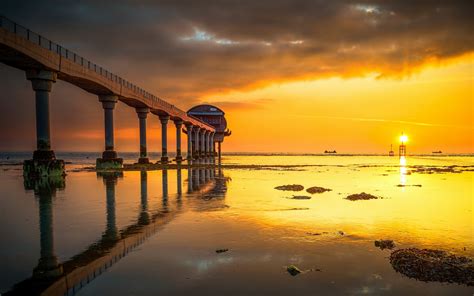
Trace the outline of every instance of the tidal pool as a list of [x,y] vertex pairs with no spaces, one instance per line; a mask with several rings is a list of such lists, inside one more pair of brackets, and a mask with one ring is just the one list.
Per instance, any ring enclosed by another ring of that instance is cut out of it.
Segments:
[[[51,295],[342,295],[368,294],[381,295],[473,295],[474,287],[465,285],[419,281],[396,272],[389,262],[390,250],[377,248],[373,242],[380,240],[393,240],[397,249],[412,248],[444,250],[458,255],[474,257],[474,226],[473,210],[474,188],[474,158],[469,156],[443,157],[410,157],[400,163],[398,157],[372,156],[237,156],[224,156],[222,166],[211,169],[190,169],[184,164],[180,170],[131,171],[115,174],[101,174],[80,169],[90,162],[78,156],[67,166],[68,172],[64,184],[24,184],[21,166],[6,164],[0,166],[0,291],[1,295],[37,294],[41,292]],[[364,192],[379,198],[367,200],[346,200],[347,196]],[[280,191],[274,187],[293,184],[305,186],[303,191]],[[316,186],[332,190],[311,194],[304,190]],[[291,265],[302,271],[293,276],[286,270]],[[312,198],[291,198],[304,195]]]

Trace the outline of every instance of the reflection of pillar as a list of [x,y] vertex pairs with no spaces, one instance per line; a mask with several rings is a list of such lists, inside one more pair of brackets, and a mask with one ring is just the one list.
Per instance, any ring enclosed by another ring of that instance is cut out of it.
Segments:
[[149,160],[147,156],[147,125],[146,121],[147,119],[147,115],[149,111],[149,108],[137,108],[136,111],[138,115],[139,119],[139,123],[140,145],[140,156],[138,162],[138,163],[143,164],[148,164]]
[[182,159],[181,150],[181,132],[183,121],[181,120],[175,120],[174,123],[176,127],[176,160],[177,162],[181,162],[183,158]]
[[187,136],[187,160],[190,161],[192,160],[193,150],[192,139],[193,129],[193,125],[189,124],[186,124]]
[[201,168],[198,169],[199,171],[200,184],[203,184],[201,185],[205,184],[206,180],[205,182],[205,170]]
[[187,192],[189,193],[193,192],[193,169],[192,171],[191,166],[188,165],[187,172],[188,170],[188,183]]
[[167,116],[159,116],[160,122],[161,122],[162,132],[161,134],[162,138],[162,151],[161,162],[164,163],[168,163],[167,146],[167,124],[170,117],[166,115]]
[[168,210],[168,173],[167,169],[163,169],[162,172],[162,196],[163,206],[163,210],[166,211]]
[[117,175],[112,173],[103,175],[104,181],[106,188],[106,229],[103,235],[103,239],[113,241],[118,239],[119,235],[116,224],[116,220],[115,197],[115,188],[117,180]]
[[218,166],[218,178],[222,178],[223,177],[222,166],[221,168],[221,164],[219,161]]
[[182,195],[182,175],[181,168],[182,167],[178,166],[177,171],[177,193],[179,197]]
[[147,184],[147,171],[143,169],[140,173],[140,181],[141,205],[141,209],[140,213],[139,222],[140,224],[145,225],[149,224],[150,220],[149,214],[148,211],[148,205]]
[[218,145],[218,162],[221,163],[221,143],[219,140]]
[[194,190],[198,190],[201,184],[200,181],[200,170],[196,168],[195,170],[194,168],[194,171],[193,176],[195,177],[194,180],[193,184],[194,186]]
[[40,244],[41,250],[38,265],[33,272],[33,276],[39,278],[48,278],[60,276],[63,272],[62,267],[59,263],[57,256],[55,255],[54,244],[53,215],[53,210],[52,195],[47,193],[39,195],[39,207],[40,229]]

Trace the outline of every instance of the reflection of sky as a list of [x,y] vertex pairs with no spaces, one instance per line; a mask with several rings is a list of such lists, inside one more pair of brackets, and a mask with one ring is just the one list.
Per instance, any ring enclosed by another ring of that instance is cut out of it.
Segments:
[[220,256],[222,257],[214,258],[203,258],[189,259],[185,261],[185,264],[194,268],[199,273],[205,273],[209,271],[211,269],[215,268],[220,265],[224,265],[231,264],[234,260],[234,258],[229,256],[225,257]]

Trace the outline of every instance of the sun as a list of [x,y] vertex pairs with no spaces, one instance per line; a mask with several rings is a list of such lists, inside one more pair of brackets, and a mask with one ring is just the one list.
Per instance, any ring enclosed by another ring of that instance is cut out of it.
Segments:
[[400,136],[400,141],[402,144],[408,142],[408,136],[403,134]]

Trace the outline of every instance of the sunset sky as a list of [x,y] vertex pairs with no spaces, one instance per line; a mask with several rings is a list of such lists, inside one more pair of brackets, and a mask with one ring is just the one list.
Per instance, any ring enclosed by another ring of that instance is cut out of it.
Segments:
[[[401,131],[409,136],[409,152],[426,153],[437,150],[449,153],[474,153],[474,99],[473,95],[474,37],[471,1],[294,1],[287,0],[233,1],[40,1],[3,0],[0,4],[0,13],[85,57],[185,110],[199,103],[211,103],[225,110],[232,136],[225,139],[224,152],[264,152],[317,153],[334,149],[342,153],[386,153],[392,144],[396,145]],[[51,94],[51,128],[53,149],[57,151],[103,151],[103,111],[97,97],[63,81],[57,81]],[[35,149],[34,93],[23,71],[0,64],[0,151],[31,151]],[[120,102],[116,109],[116,151],[138,151],[138,119],[134,110]],[[148,122],[149,151],[160,151],[160,129],[158,117],[152,116]],[[169,130],[169,151],[174,149],[174,127],[171,123]]]

